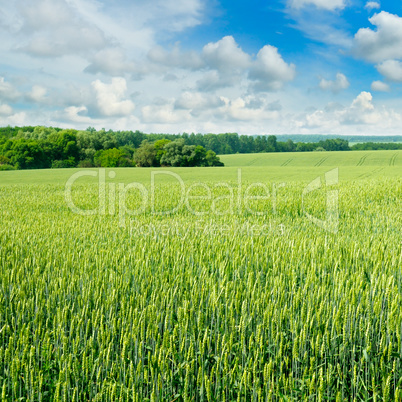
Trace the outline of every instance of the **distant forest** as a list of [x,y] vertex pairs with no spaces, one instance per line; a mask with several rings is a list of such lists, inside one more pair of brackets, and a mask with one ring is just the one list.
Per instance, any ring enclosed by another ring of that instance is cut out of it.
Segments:
[[[319,140],[308,142],[302,141],[294,142],[290,137],[285,141],[279,141],[275,135],[261,136],[239,135],[235,133],[213,134],[148,134],[138,131],[128,131],[96,130],[90,126],[87,130],[66,129],[38,126],[12,127],[0,127],[0,170],[81,167],[128,167],[132,166],[145,167],[168,166],[224,166],[217,155],[242,153],[282,152],[337,151],[391,149],[402,149],[402,143],[366,142],[350,145],[346,138],[326,138],[321,136]],[[374,137],[358,137],[366,140]]]
[[277,136],[278,141],[281,141],[285,142],[290,139],[295,142],[317,142],[322,141],[328,139],[332,139],[341,138],[348,141],[350,143],[363,143],[367,142],[374,143],[402,143],[402,135],[374,135],[334,135],[312,134],[282,134]]

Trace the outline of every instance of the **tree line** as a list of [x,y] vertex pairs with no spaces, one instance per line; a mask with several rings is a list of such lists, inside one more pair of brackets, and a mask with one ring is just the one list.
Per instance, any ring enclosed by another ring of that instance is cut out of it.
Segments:
[[138,131],[117,132],[101,130],[90,128],[84,131],[37,126],[27,127],[6,127],[0,128],[0,170],[84,167],[143,167],[174,166],[182,167],[191,166],[224,166],[214,151],[199,145],[187,143],[181,136],[168,136],[161,134],[147,135]]
[[[343,139],[349,141],[349,143],[373,143],[371,142],[380,143],[402,143],[402,135],[366,135],[362,134],[358,135],[352,135],[342,134],[341,137]],[[332,134],[278,134],[277,137],[278,141],[282,141],[284,142],[290,139],[295,142],[318,142],[322,140],[331,139],[335,139],[340,137],[340,135]]]
[[36,126],[14,127],[0,127],[0,170],[13,169],[61,168],[76,167],[127,167],[134,166],[145,167],[168,166],[223,166],[217,154],[276,152],[344,151],[352,149],[402,149],[402,144],[367,143],[350,146],[346,139],[327,139],[316,142],[294,142],[290,139],[284,142],[278,141],[276,136],[248,136],[235,133],[213,134],[154,134],[146,134],[140,131],[128,131],[96,130],[90,127],[85,130],[64,129],[51,127]]

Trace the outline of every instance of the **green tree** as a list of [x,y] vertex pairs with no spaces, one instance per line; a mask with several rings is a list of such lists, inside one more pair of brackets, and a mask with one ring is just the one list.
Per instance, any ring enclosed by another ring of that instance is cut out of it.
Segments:
[[54,169],[65,168],[71,168],[76,166],[75,158],[71,157],[65,160],[54,160],[51,167]]
[[165,148],[164,150],[165,145],[169,144],[171,141],[167,139],[160,139],[155,142],[154,145],[156,151],[156,155],[157,165],[160,166],[162,156],[166,153]]
[[11,162],[11,160],[5,156],[4,155],[0,155],[0,165],[4,165],[12,163]]
[[221,162],[219,158],[216,154],[216,153],[210,150],[206,152],[206,160],[208,164],[208,166],[224,166],[223,162]]
[[10,159],[12,165],[20,169],[31,169],[46,168],[51,166],[51,155],[47,155],[43,148],[44,143],[39,141],[33,140],[28,140],[24,138],[18,138],[11,141],[11,146],[9,150],[5,153],[5,156]]
[[125,167],[132,166],[131,162],[127,154],[123,150],[115,148],[111,148],[113,149],[101,150],[96,153],[94,157],[94,162],[96,166],[105,167]]
[[277,141],[277,137],[274,135],[269,135],[267,141],[267,146],[266,151],[269,152],[277,152],[278,150]]
[[262,152],[266,152],[267,148],[267,138],[264,136],[257,136],[254,141],[254,152],[260,153]]
[[156,155],[156,150],[154,144],[153,144],[146,140],[144,140],[141,144],[141,145],[136,151],[134,155],[134,161],[137,167],[149,167],[156,166],[157,162]]
[[203,147],[199,145],[196,146],[192,145],[190,146],[184,146],[183,149],[183,153],[187,160],[186,166],[208,166],[208,163],[206,157],[207,152],[204,147]]
[[[163,149],[164,151],[159,164],[166,166],[172,166],[177,167],[182,166],[186,166],[187,159],[183,153],[183,148],[185,143],[184,139],[179,139],[166,144]],[[186,148],[186,154],[192,153],[190,149]],[[191,147],[190,145],[186,147]]]

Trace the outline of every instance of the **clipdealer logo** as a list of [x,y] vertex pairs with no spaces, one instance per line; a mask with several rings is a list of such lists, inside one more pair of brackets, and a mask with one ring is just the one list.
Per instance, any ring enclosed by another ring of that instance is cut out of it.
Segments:
[[[191,214],[199,217],[207,215],[223,216],[240,214],[246,212],[258,216],[272,214],[273,217],[278,215],[277,208],[280,189],[286,187],[286,183],[273,183],[271,188],[265,183],[258,182],[245,185],[242,179],[242,170],[238,168],[237,177],[237,187],[225,182],[209,184],[201,182],[192,183],[187,188],[181,177],[172,171],[162,170],[151,171],[150,184],[149,190],[144,184],[137,182],[132,182],[128,184],[112,182],[116,177],[116,171],[110,170],[106,175],[106,169],[101,168],[97,170],[83,170],[75,173],[66,182],[64,194],[66,203],[73,213],[84,216],[97,215],[118,215],[119,227],[126,227],[127,217],[137,216],[148,212],[153,215],[172,215],[184,208]],[[307,219],[317,226],[328,232],[336,234],[339,230],[339,189],[328,189],[326,193],[326,219],[320,219],[307,212],[306,203],[306,196],[311,193],[322,188],[323,184],[321,177],[317,177],[305,187],[302,193],[302,210]],[[86,176],[98,178],[98,207],[91,209],[83,209],[75,204],[73,198],[73,187],[79,179]],[[175,206],[165,210],[157,209],[157,198],[165,197],[164,193],[159,195],[156,177],[165,175],[173,178],[178,186],[178,195]],[[333,187],[339,183],[339,170],[337,168],[325,173],[325,187]],[[252,201],[269,202],[272,208],[263,210],[256,210],[252,208]],[[140,202],[136,203],[135,209],[129,208],[127,199],[130,194],[136,194]],[[192,202],[204,200],[206,205],[211,207],[207,210],[201,211],[195,209]],[[226,192],[224,196],[220,195],[214,198],[213,191],[220,190]],[[227,200],[226,209],[219,208],[219,202]],[[110,179],[107,183],[106,176]],[[203,195],[198,194],[201,190]]]
[[[181,177],[174,172],[163,170],[151,171],[150,185],[149,189],[143,184],[138,182],[124,183],[106,182],[106,176],[112,180],[116,178],[116,173],[112,170],[106,174],[106,169],[102,168],[97,170],[83,170],[72,175],[66,183],[64,195],[66,203],[73,213],[84,216],[97,215],[114,215],[118,213],[120,226],[125,228],[127,216],[137,216],[148,211],[153,215],[173,215],[183,208],[193,215],[198,216],[213,215],[217,216],[234,215],[246,212],[255,215],[268,215],[270,211],[252,209],[253,201],[271,202],[273,215],[277,215],[277,208],[278,190],[286,183],[274,183],[271,188],[265,183],[252,183],[245,186],[242,179],[242,171],[238,168],[237,177],[237,187],[225,182],[221,182],[210,184],[199,182],[193,183],[187,187]],[[73,198],[73,187],[77,181],[85,176],[98,177],[98,207],[91,209],[84,209],[76,205]],[[175,180],[178,187],[178,195],[175,206],[169,209],[163,210],[157,208],[157,199],[165,196],[158,192],[157,177],[162,175],[169,176]],[[136,205],[136,209],[130,209],[127,200],[130,193],[136,194],[141,201]],[[206,205],[210,206],[209,210],[200,211],[195,208],[193,203],[204,200]],[[222,201],[228,201],[224,209],[218,207]],[[224,193],[214,197],[214,191]],[[118,211],[115,210],[118,204]]]

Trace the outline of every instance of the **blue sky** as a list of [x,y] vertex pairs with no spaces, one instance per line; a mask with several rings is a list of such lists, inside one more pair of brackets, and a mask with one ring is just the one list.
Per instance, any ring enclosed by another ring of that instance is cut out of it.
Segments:
[[258,0],[240,1],[218,0],[97,0],[17,0],[0,5],[0,125],[49,125],[82,129],[89,127],[140,130],[147,132],[236,132],[243,134],[320,133],[341,134],[402,134],[402,2],[346,0]]

